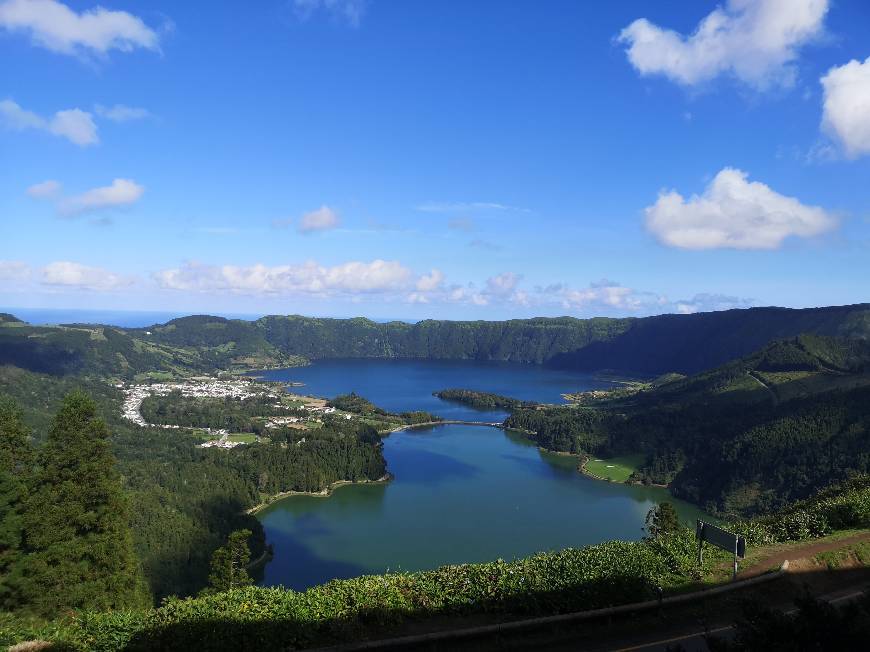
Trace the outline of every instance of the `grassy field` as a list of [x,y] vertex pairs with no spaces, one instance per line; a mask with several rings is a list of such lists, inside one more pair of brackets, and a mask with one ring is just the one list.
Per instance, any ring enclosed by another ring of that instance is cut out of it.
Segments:
[[615,482],[625,482],[636,469],[644,463],[646,455],[641,454],[637,454],[605,459],[590,458],[586,463],[585,468],[588,473],[595,476]]
[[256,435],[252,433],[241,433],[239,434],[232,434],[228,435],[228,440],[234,442],[239,442],[247,444],[254,443],[257,441]]

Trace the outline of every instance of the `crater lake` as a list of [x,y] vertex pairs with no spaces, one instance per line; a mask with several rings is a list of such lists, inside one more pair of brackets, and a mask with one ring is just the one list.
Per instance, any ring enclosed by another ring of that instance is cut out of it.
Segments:
[[[450,424],[395,432],[384,438],[384,456],[394,480],[385,484],[359,484],[338,486],[329,497],[297,495],[280,499],[257,514],[275,554],[262,571],[261,585],[281,585],[299,590],[334,579],[374,573],[428,569],[446,564],[515,558],[541,551],[587,545],[611,539],[635,540],[642,537],[645,516],[654,503],[670,499],[686,521],[702,514],[692,505],[673,499],[665,489],[603,482],[584,476],[577,470],[578,458],[542,451],[520,434],[491,427]],[[389,411],[426,410],[450,420],[501,421],[508,415],[501,411],[481,411],[435,398],[431,393],[450,386],[492,392],[521,399],[564,404],[561,393],[612,387],[612,382],[592,375],[523,364],[462,361],[390,360],[324,360],[304,367],[258,372],[265,380],[304,383],[290,391],[327,397],[354,391]]]

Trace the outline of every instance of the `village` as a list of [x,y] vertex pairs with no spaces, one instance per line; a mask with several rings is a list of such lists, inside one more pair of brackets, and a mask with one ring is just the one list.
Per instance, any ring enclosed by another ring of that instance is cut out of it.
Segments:
[[[231,399],[244,400],[255,397],[266,397],[276,399],[275,407],[291,408],[281,403],[281,389],[249,379],[220,379],[203,376],[177,382],[159,382],[126,386],[122,384],[116,386],[125,393],[122,408],[123,417],[140,426],[166,429],[187,430],[193,429],[177,425],[150,423],[142,416],[141,409],[144,399],[154,395],[165,396],[178,391],[182,397]],[[265,418],[265,428],[292,427],[306,430],[306,423],[321,423],[317,416],[336,413],[336,408],[327,405],[325,399],[303,396],[287,395],[299,402],[297,409],[306,411],[310,416],[273,416]],[[194,429],[211,436],[199,446],[204,448],[232,449],[247,442],[230,439],[232,433],[225,429],[198,427]],[[343,412],[344,419],[351,419],[352,415]]]

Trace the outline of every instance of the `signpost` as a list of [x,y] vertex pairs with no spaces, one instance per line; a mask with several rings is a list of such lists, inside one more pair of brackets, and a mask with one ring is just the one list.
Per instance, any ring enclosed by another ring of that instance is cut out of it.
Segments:
[[738,566],[738,558],[745,558],[746,544],[744,536],[729,532],[712,524],[703,521],[698,519],[696,529],[696,538],[698,542],[698,564],[701,565],[703,561],[703,544],[705,541],[721,549],[734,554],[733,571],[733,577],[736,581]]

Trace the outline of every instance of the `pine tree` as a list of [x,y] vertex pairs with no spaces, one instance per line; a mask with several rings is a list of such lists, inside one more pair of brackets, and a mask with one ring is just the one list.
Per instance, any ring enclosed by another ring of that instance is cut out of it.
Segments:
[[248,540],[252,533],[246,529],[233,531],[229,536],[227,544],[217,549],[213,554],[211,562],[211,572],[209,576],[209,588],[204,592],[214,593],[250,585],[254,583],[247,572],[247,567],[250,561],[250,550],[248,544]]
[[0,401],[0,608],[11,610],[20,606],[21,600],[19,593],[23,566],[22,541],[23,531],[22,516],[27,494],[26,487],[32,468],[33,459],[29,441],[29,432],[22,419],[20,410],[12,398],[1,396]]
[[678,515],[672,503],[668,502],[662,502],[654,507],[649,511],[645,520],[646,529],[649,539],[657,539],[661,537],[672,533],[678,531],[680,524]]
[[24,539],[27,556],[25,567],[25,592],[30,608],[38,613],[51,614],[64,608],[101,610],[145,605],[148,599],[139,563],[135,555],[128,523],[127,506],[111,450],[107,426],[97,415],[95,402],[85,392],[77,391],[67,395],[52,423],[47,440],[37,455],[37,468],[24,516]]

